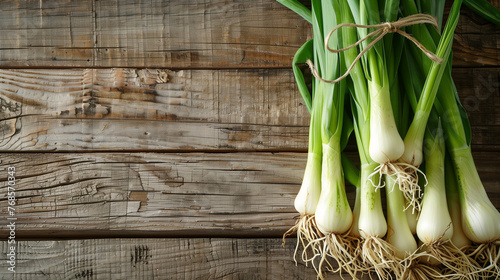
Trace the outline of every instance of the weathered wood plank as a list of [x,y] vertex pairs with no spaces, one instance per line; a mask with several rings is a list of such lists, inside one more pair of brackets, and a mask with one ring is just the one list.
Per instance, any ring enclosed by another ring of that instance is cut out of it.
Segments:
[[[474,65],[496,66],[500,65],[500,52],[498,51],[500,46],[500,27],[494,25],[489,22],[462,5],[461,14],[455,33],[453,45],[453,63],[454,67],[470,67]],[[495,7],[500,8],[500,0],[489,0]],[[447,14],[452,5],[452,1],[447,1],[445,14]],[[490,38],[481,36],[480,34],[490,34]]]
[[[188,68],[251,68],[290,67],[293,54],[312,34],[310,24],[275,1],[190,1],[188,5],[183,0],[123,1],[102,1],[88,0],[75,2],[66,0],[44,1],[24,1],[17,0],[0,2],[0,67],[147,67]],[[458,66],[499,65],[500,59],[497,50],[500,41],[499,28],[480,18],[464,7],[456,35],[454,50],[454,63]],[[500,0],[493,0],[494,5],[500,8]]]
[[3,67],[48,66],[71,67],[126,67],[130,66],[143,67],[211,68],[216,67],[281,67],[290,65],[293,54],[311,33],[308,23],[275,1],[191,1],[187,3],[181,0],[170,1],[158,0],[144,2],[140,1],[81,1],[77,4],[62,0],[56,1],[3,1],[0,7],[0,26],[4,31],[0,37],[2,48],[0,55],[0,63]]
[[147,3],[139,3],[135,1],[114,1],[96,1],[96,19],[97,51],[95,59],[97,65],[109,67],[138,65],[159,67],[163,66],[187,68],[212,67],[282,67],[290,64],[291,58],[298,47],[306,41],[311,32],[308,24],[275,1],[212,1],[208,3],[203,1],[192,1],[187,4],[183,1],[151,1]]
[[[21,237],[81,237],[91,235],[95,237],[168,236],[280,236],[293,225],[297,214],[293,206],[293,201],[301,183],[306,157],[306,153],[136,153],[132,154],[118,153],[55,153],[48,154],[26,153],[4,153],[2,157],[2,171],[13,165],[16,169],[17,203],[16,207],[17,235]],[[498,161],[500,151],[492,152],[478,152],[474,154],[484,185],[494,205],[500,208],[500,183],[498,179]],[[0,209],[7,209],[7,173],[0,174]],[[347,187],[348,200],[353,203],[355,192],[353,187]],[[7,235],[8,227],[2,226],[0,234]],[[1,225],[8,222],[5,217],[0,220]]]
[[305,149],[307,145],[309,114],[297,92],[292,72],[288,70],[186,70],[182,71],[123,69],[68,69],[64,70],[0,70],[0,131],[1,135],[0,146],[2,150],[18,150],[147,149],[151,150],[166,149]]
[[[107,280],[120,279],[295,279],[299,280],[316,279],[316,273],[311,266],[307,267],[302,263],[295,264],[293,260],[294,240],[289,240],[283,248],[281,239],[189,239],[185,238],[173,239],[97,239],[50,241],[18,241],[16,247],[18,260],[15,274],[8,271],[9,265],[6,260],[8,245],[6,241],[1,242],[0,279],[34,279],[38,280],[83,279]],[[328,274],[327,279],[341,279],[339,275]]]
[[453,77],[463,106],[467,112],[472,126],[496,125],[500,123],[500,109],[498,106],[500,103],[500,69],[478,68],[471,68],[467,69],[463,68],[453,69]]
[[9,65],[19,67],[42,66],[76,66],[89,67],[94,65],[94,51],[95,47],[94,36],[94,25],[92,1],[67,1],[63,0],[53,1],[19,1],[0,1],[0,27],[2,31],[0,35],[0,65],[4,66]]
[[[103,150],[226,149],[230,150],[245,149],[307,149],[309,115],[297,91],[292,71],[287,69],[223,70],[190,70],[176,71],[152,69],[115,69],[15,70],[0,70],[0,149],[6,151],[33,150]],[[500,77],[498,68],[460,68],[454,70],[454,77],[463,103],[469,114],[474,132],[473,143],[475,147],[499,147],[500,117],[499,97]]]
[[454,68],[453,73],[453,77],[463,106],[467,112],[472,129],[472,146],[479,149],[482,145],[479,143],[491,143],[494,148],[500,150],[500,119],[500,86],[500,69],[476,68]]
[[[154,231],[174,234],[189,233],[199,234],[204,230],[237,236],[252,235],[264,235],[283,230],[293,224],[293,218],[296,214],[293,208],[293,199],[298,189],[305,164],[304,154],[287,153],[281,154],[262,153],[248,154],[244,153],[202,154],[195,153],[167,154],[156,153],[128,154],[81,153],[77,154],[2,154],[2,167],[16,166],[18,204],[16,208],[18,220],[18,235],[23,236],[50,234],[59,231],[69,231],[78,235],[81,231],[112,234],[124,231]],[[6,190],[0,194],[0,207],[7,207],[6,194]],[[4,190],[7,186],[5,178],[1,183]]]

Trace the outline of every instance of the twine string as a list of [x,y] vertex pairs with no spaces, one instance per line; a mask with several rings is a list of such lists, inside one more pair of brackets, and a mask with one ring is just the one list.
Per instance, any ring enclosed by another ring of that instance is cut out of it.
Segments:
[[[372,25],[365,25],[349,23],[340,24],[334,27],[328,34],[325,40],[325,46],[328,51],[335,53],[343,52],[352,48],[356,47],[369,38],[375,37],[356,57],[344,74],[335,80],[327,80],[320,77],[318,71],[311,60],[305,60],[315,78],[326,83],[336,83],[348,76],[355,65],[361,58],[369,50],[388,33],[398,33],[411,41],[430,59],[435,62],[440,63],[444,60],[425,48],[416,38],[401,30],[401,28],[412,25],[429,23],[438,28],[437,20],[432,16],[424,14],[415,14],[400,19],[394,22],[388,22]],[[370,28],[377,28],[353,44],[341,49],[333,49],[329,47],[329,41],[333,33],[343,27]]]

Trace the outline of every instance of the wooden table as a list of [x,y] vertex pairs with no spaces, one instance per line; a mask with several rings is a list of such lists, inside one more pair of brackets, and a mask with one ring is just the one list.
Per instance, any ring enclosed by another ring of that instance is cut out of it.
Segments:
[[[294,198],[300,186],[306,159],[309,115],[298,93],[290,66],[293,54],[313,34],[309,24],[275,1],[182,1],[97,1],[25,1],[16,0],[0,2],[0,171],[1,246],[0,279],[317,279],[313,269],[292,261],[295,240],[291,239],[282,247],[281,235],[295,222]],[[500,29],[464,8],[454,41],[454,78],[472,125],[474,155],[485,186],[493,203],[500,208],[500,47]],[[16,275],[8,271],[8,232],[7,167],[15,167],[17,203],[15,207]],[[347,191],[352,201],[354,192],[350,187]],[[494,0],[493,4],[500,8],[500,1]]]

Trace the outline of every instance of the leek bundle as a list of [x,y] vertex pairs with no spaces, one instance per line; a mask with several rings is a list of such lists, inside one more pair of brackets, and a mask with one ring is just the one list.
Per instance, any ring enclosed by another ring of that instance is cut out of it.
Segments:
[[[301,261],[312,264],[321,279],[328,272],[347,272],[354,280],[366,274],[376,274],[381,279],[433,279],[445,277],[452,279],[480,279],[499,275],[500,214],[488,198],[477,172],[472,156],[470,126],[451,76],[451,65],[453,34],[459,18],[462,0],[455,0],[443,28],[444,0],[312,0],[310,9],[295,0],[277,0],[311,23],[314,37],[299,49],[293,59],[293,70],[299,90],[311,115],[307,163],[302,184],[294,204],[300,216],[296,224],[283,236],[297,235],[295,258],[301,249]],[[500,12],[481,1],[463,0],[467,4],[493,22],[500,22]],[[357,167],[343,152],[351,136],[355,138],[360,163]],[[346,180],[356,188],[356,201],[350,206],[346,193]],[[382,196],[384,191],[386,199],[384,206]],[[306,64],[311,71],[303,71]]]

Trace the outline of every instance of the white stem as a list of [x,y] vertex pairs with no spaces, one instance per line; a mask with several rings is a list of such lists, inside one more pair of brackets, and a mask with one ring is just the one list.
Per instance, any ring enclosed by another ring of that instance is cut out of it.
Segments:
[[395,123],[390,97],[389,89],[386,87],[380,87],[376,82],[369,82],[370,101],[370,132],[369,153],[371,158],[375,161],[381,164],[395,161],[400,158],[404,151],[404,143],[400,136]]
[[394,186],[394,180],[392,180],[390,176],[386,175],[386,184],[387,208],[387,216],[388,229],[386,241],[398,249],[396,253],[398,258],[403,259],[417,250],[417,243],[411,231],[407,221],[407,217],[404,211],[404,197],[398,185]]
[[478,174],[472,156],[470,148],[464,149],[458,149],[453,151],[453,158],[459,185],[460,202],[462,217],[462,225],[464,232],[468,238],[477,243],[485,243],[500,239],[500,214],[489,199]]
[[450,239],[453,234],[453,224],[447,206],[445,183],[444,158],[444,145],[442,137],[437,135],[432,144],[431,142],[426,150],[426,174],[428,182],[423,195],[421,212],[417,224],[417,234],[420,240],[426,244],[440,240],[445,241]]
[[[410,207],[405,210],[405,214],[407,219],[408,225],[412,234],[416,234],[416,227],[418,219],[419,211],[413,207]],[[408,202],[405,198],[405,208],[408,204]]]
[[462,223],[462,217],[460,207],[460,203],[458,193],[454,193],[447,196],[448,204],[448,209],[451,216],[452,222],[454,226],[453,236],[451,238],[452,243],[457,247],[460,248],[467,246],[471,244],[471,240],[466,236],[463,230]]
[[415,115],[411,125],[405,137],[404,142],[404,152],[400,159],[404,162],[419,167],[423,160],[423,154],[422,150],[423,146],[423,140],[427,123],[427,118],[422,111],[418,111]]
[[376,164],[363,164],[361,168],[361,189],[360,214],[358,224],[360,234],[364,237],[378,237],[382,238],[387,233],[387,226],[382,207],[380,191],[378,191],[368,179],[369,175],[375,171]]
[[321,192],[318,204],[315,213],[315,217],[319,230],[325,234],[330,233],[342,234],[348,231],[352,224],[353,219],[353,215],[346,196],[344,179],[341,162],[340,145],[333,148],[327,144],[323,144],[323,157],[321,181]]
[[309,153],[308,156],[305,170],[302,184],[300,189],[295,199],[294,205],[297,211],[302,215],[313,215],[315,212],[319,198],[321,190],[321,155],[313,153]]

